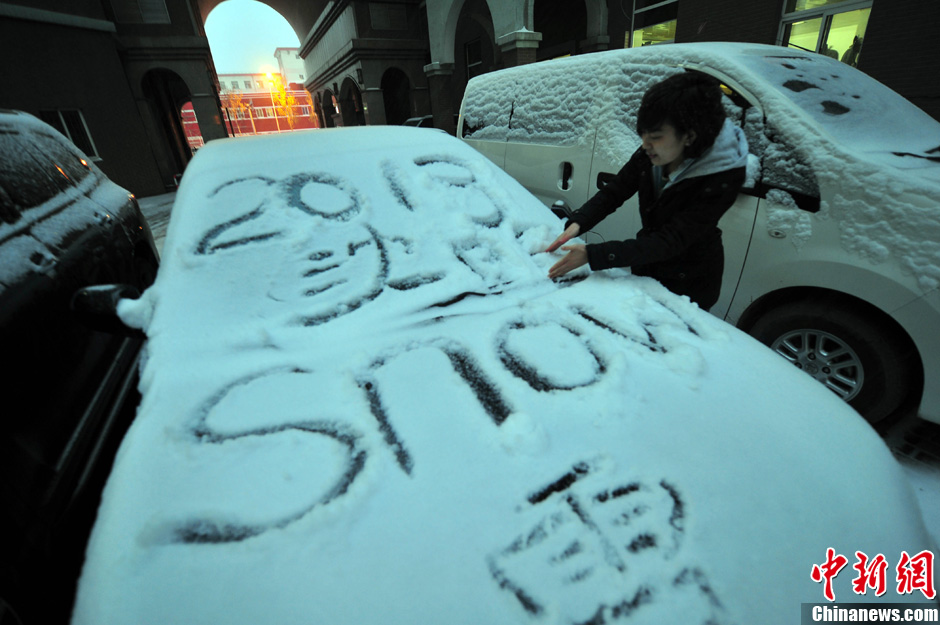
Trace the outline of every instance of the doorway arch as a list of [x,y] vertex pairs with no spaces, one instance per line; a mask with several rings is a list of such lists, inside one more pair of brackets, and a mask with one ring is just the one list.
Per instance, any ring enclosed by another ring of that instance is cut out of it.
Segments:
[[352,126],[365,125],[365,114],[363,109],[361,91],[359,87],[352,78],[347,77],[343,82],[340,89],[339,108],[343,126]]
[[183,79],[173,71],[161,68],[147,71],[141,79],[141,89],[145,100],[149,106],[159,139],[157,146],[160,151],[165,153],[166,159],[157,159],[165,178],[172,179],[183,172],[193,154],[185,134],[181,112],[182,106],[192,100],[191,92]]
[[410,102],[411,84],[406,74],[401,70],[395,67],[391,67],[384,72],[381,82],[386,119],[387,124],[399,125],[412,116],[413,109]]

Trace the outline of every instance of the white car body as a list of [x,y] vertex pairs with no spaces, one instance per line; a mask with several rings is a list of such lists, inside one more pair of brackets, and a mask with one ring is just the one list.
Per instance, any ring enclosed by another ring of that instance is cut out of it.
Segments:
[[[815,301],[821,317],[831,308],[858,314],[887,332],[885,341],[896,343],[897,359],[917,350],[898,380],[886,386],[908,385],[915,396],[923,376],[919,415],[940,423],[940,292],[940,124],[887,88],[854,69],[828,57],[780,47],[750,44],[703,43],[655,46],[590,54],[503,70],[474,78],[468,85],[461,111],[461,138],[502,167],[548,206],[560,201],[575,210],[598,190],[603,176],[615,174],[640,143],[633,128],[640,98],[648,87],[671,73],[692,70],[711,74],[732,90],[747,109],[728,102],[730,115],[746,131],[752,152],[746,187],[720,223],[727,258],[720,299],[710,312],[748,331],[784,304]],[[584,237],[586,243],[630,238],[640,229],[635,197]],[[844,396],[850,391],[836,387],[840,380],[818,376]]]
[[[634,623],[791,623],[801,603],[825,603],[824,586],[810,577],[831,548],[854,559],[856,550],[896,560],[934,547],[904,474],[874,430],[840,400],[747,336],[645,278],[581,274],[558,283],[545,276],[555,256],[540,252],[553,238],[555,221],[532,195],[470,147],[434,130],[387,127],[321,130],[209,142],[189,164],[173,209],[157,283],[138,300],[121,302],[121,318],[148,334],[139,415],[123,443],[103,497],[79,586],[73,625],[168,624],[565,623],[630,614]],[[924,603],[922,592],[855,595],[850,570],[833,580],[837,598],[847,601]],[[766,374],[777,380],[773,388],[755,384]]]

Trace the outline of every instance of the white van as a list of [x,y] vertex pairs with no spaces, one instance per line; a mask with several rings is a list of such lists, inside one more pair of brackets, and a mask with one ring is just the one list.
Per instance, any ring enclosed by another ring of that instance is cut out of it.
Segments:
[[[825,56],[775,46],[727,43],[698,43],[648,47],[582,55],[485,74],[469,81],[462,105],[458,136],[497,163],[549,206],[577,209],[617,172],[641,143],[634,129],[640,99],[649,86],[677,72],[698,71],[717,77],[725,87],[728,115],[745,130],[751,149],[746,187],[721,222],[726,263],[720,299],[710,312],[745,330],[827,385],[874,424],[918,406],[922,418],[940,423],[940,354],[937,331],[940,321],[940,124],[897,94],[857,70]],[[635,198],[583,237],[587,243],[632,238],[640,227]]]

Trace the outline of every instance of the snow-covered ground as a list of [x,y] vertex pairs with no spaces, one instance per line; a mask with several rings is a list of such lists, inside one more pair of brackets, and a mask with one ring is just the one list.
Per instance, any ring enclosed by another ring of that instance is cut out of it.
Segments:
[[[560,225],[531,195],[471,148],[435,130],[365,127],[213,142],[196,154],[177,196],[157,281],[138,301],[121,303],[122,319],[148,333],[140,412],[118,454],[89,544],[73,623],[208,623],[566,623],[631,615],[636,623],[791,623],[800,603],[823,601],[823,587],[810,579],[811,565],[824,563],[828,546],[851,557],[856,550],[897,558],[934,547],[905,476],[878,435],[836,397],[755,341],[647,279],[617,270],[553,282],[545,276],[556,257],[542,252]],[[852,593],[850,572],[834,580],[841,600],[878,600]]]

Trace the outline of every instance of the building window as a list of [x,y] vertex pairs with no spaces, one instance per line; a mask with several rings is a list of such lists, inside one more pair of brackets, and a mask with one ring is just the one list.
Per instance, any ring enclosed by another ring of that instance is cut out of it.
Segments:
[[482,44],[480,38],[466,43],[464,47],[466,63],[467,81],[483,73],[482,68]]
[[779,38],[780,45],[802,49],[830,56],[853,66],[857,66],[872,6],[872,0],[786,0]]
[[678,0],[636,0],[633,11],[632,28],[627,34],[624,47],[638,47],[663,43],[671,43],[675,41],[678,10]]
[[164,24],[171,23],[167,9],[165,0],[111,0],[111,4],[114,11],[116,22],[123,23]]
[[60,110],[39,110],[39,118],[55,128],[66,137],[88,157],[96,159],[100,158],[91,137],[81,111],[74,109],[64,109]]
[[244,87],[246,89],[250,89],[251,87],[251,81],[246,81],[243,81]]

